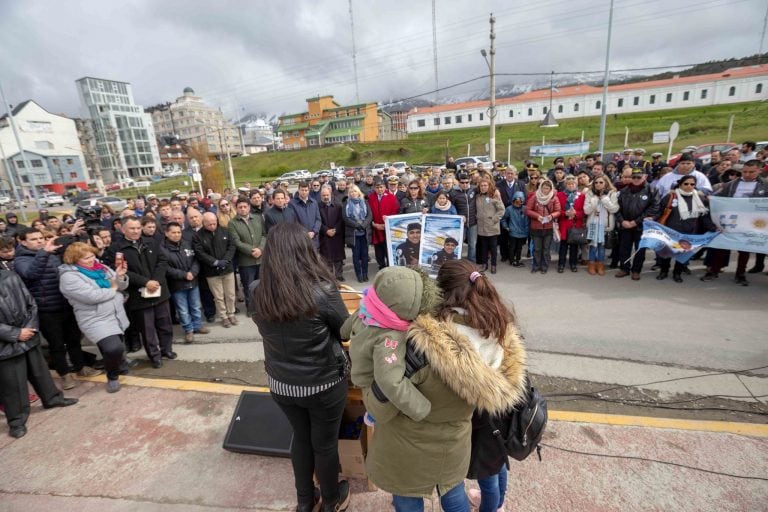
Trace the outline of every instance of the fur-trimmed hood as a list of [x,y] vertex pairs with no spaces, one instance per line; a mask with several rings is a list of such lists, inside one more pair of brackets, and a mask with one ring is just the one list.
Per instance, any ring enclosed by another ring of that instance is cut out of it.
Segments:
[[480,411],[492,414],[499,414],[518,404],[525,395],[526,356],[524,347],[515,326],[509,326],[503,344],[504,355],[500,368],[494,370],[486,364],[466,335],[462,334],[452,320],[441,321],[429,315],[420,315],[412,324],[409,330],[409,337],[418,351],[425,354],[430,366],[440,377],[446,385],[465,401]]

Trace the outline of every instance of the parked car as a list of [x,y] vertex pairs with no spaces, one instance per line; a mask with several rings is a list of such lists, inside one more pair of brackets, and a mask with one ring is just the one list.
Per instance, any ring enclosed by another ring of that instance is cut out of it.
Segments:
[[95,197],[84,199],[78,202],[75,214],[76,217],[83,217],[82,213],[84,208],[96,205],[107,205],[117,214],[127,207],[127,201],[121,198],[112,196],[98,196]]
[[337,168],[332,171],[332,176],[335,181],[342,180],[346,179],[347,175],[345,170]]
[[408,165],[407,162],[403,161],[398,161],[400,162],[393,162],[392,165],[397,171],[397,175],[401,175],[405,173],[405,169]]
[[768,146],[768,141],[758,141],[760,142],[756,142],[756,151],[759,151],[763,149],[767,146]]
[[91,198],[100,196],[99,192],[93,192],[86,190],[80,190],[75,194],[70,197],[70,201],[72,205],[77,205],[80,201]]
[[315,179],[325,176],[332,176],[332,171],[330,170],[320,170],[312,174],[312,178]]
[[372,169],[372,173],[375,174],[381,174],[385,172],[389,168],[391,164],[388,162],[381,162],[375,164]]
[[0,207],[7,208],[15,208],[19,205],[18,204],[16,200],[9,197],[1,196],[0,199]]
[[[737,149],[741,146],[731,143],[709,143],[711,144],[706,144],[693,147],[693,157],[703,165],[709,164],[711,160],[711,151],[719,150],[723,155],[732,149]],[[670,167],[675,167],[677,164],[682,153],[678,153],[673,155],[672,156],[668,163]]]
[[65,202],[62,196],[58,194],[54,193],[44,193],[39,199],[40,206],[44,206],[48,207],[55,206],[63,206]]
[[491,171],[493,168],[493,163],[488,156],[469,156],[456,159],[455,162],[458,168],[461,164],[465,164],[469,166],[474,163],[475,168],[479,168]]

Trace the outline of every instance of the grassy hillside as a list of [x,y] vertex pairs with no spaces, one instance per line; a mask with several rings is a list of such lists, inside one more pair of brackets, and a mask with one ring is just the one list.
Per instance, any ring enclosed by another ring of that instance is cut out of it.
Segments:
[[[290,170],[307,169],[314,171],[329,167],[331,162],[346,166],[363,166],[382,161],[405,160],[413,164],[443,161],[447,145],[449,153],[455,157],[466,155],[469,144],[471,154],[484,154],[489,132],[488,128],[469,128],[410,135],[406,140],[375,143],[342,145],[324,148],[261,154],[232,159],[237,183],[254,182],[277,176]],[[725,141],[730,115],[736,115],[731,141],[756,140],[768,140],[768,129],[764,121],[768,118],[768,101],[709,107],[683,109],[646,113],[609,115],[607,121],[606,152],[623,149],[625,126],[630,128],[629,146],[667,153],[667,144],[651,145],[652,132],[668,130],[673,121],[680,123],[680,133],[674,145],[675,152],[688,145]],[[497,126],[497,159],[506,160],[508,139],[512,142],[511,162],[518,165],[528,156],[528,147],[541,144],[543,135],[548,143],[580,142],[582,131],[586,140],[592,141],[591,149],[598,149],[600,117],[588,117],[571,120],[561,120],[558,128],[539,128],[538,122]],[[183,177],[164,181],[152,187],[152,191],[163,194],[174,188],[183,188]],[[219,162],[224,170],[227,162]]]

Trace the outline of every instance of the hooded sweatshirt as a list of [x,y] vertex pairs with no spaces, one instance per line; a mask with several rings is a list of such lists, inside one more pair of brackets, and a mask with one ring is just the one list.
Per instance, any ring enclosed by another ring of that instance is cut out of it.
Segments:
[[[527,238],[529,234],[530,221],[525,212],[525,193],[518,191],[513,194],[513,203],[505,209],[505,213],[501,220],[501,226],[509,232],[509,236],[515,238]],[[522,202],[519,207],[514,206],[514,200],[518,199]]]

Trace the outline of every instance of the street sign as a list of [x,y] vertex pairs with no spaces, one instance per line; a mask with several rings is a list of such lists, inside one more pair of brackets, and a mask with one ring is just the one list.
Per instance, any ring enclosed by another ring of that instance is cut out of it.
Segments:
[[197,182],[201,182],[202,181],[202,177],[201,173],[194,173],[192,176],[193,181]]
[[652,141],[654,144],[665,143],[669,142],[670,138],[670,133],[669,131],[665,131],[663,132],[654,132]]

